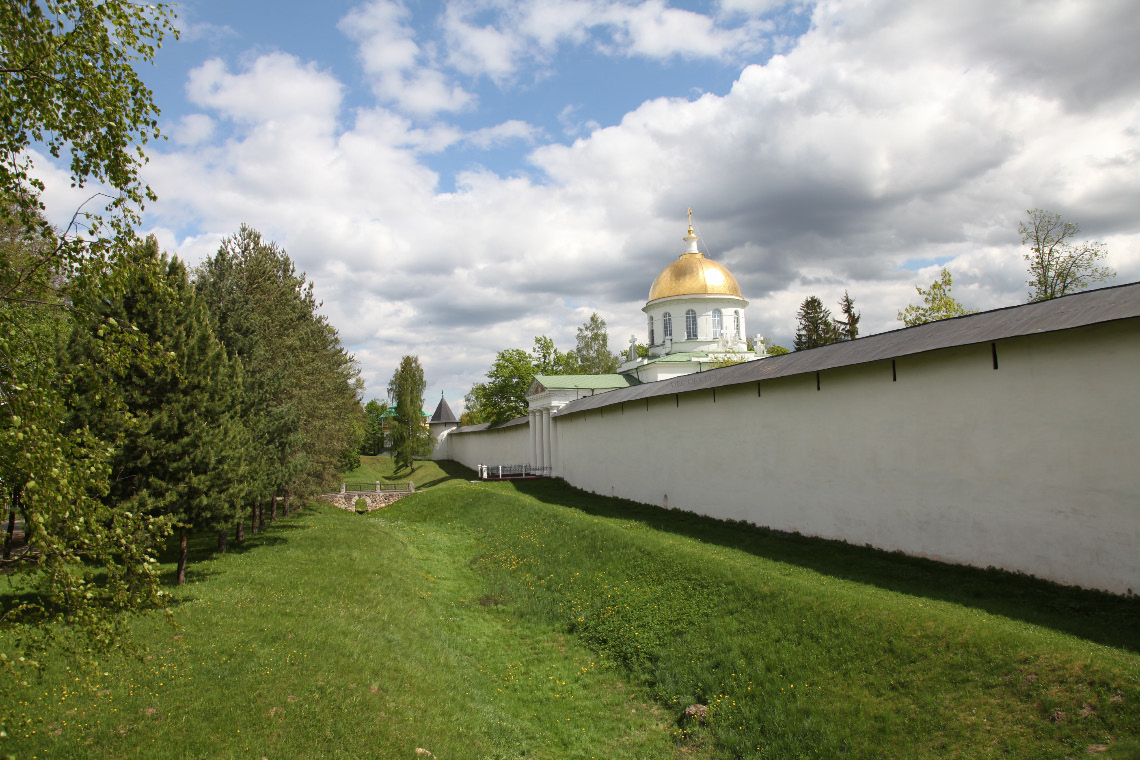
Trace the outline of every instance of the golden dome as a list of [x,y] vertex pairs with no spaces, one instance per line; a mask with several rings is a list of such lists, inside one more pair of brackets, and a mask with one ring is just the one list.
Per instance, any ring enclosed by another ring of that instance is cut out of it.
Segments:
[[742,297],[737,281],[725,267],[699,253],[684,253],[679,259],[668,266],[657,276],[650,289],[648,301],[652,302],[659,299],[684,295],[719,294]]

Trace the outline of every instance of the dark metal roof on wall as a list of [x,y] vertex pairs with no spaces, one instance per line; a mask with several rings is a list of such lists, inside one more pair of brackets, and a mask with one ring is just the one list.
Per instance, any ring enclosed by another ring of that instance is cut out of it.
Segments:
[[529,423],[529,416],[522,416],[494,426],[489,423],[484,423],[473,425],[458,427],[452,430],[450,434],[478,432],[489,430],[497,430],[512,427]]
[[808,350],[770,357],[727,367],[612,391],[575,400],[560,409],[554,417],[647,398],[759,381],[855,365],[943,349],[1027,335],[1052,332],[1105,322],[1140,317],[1140,282],[1082,292],[1042,302],[1013,306],[887,332]]

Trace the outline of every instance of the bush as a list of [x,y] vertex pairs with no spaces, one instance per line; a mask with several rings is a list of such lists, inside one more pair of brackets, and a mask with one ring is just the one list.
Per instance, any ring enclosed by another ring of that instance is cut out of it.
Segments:
[[368,512],[368,503],[366,499],[362,497],[355,499],[354,505],[356,513],[360,514],[364,514]]

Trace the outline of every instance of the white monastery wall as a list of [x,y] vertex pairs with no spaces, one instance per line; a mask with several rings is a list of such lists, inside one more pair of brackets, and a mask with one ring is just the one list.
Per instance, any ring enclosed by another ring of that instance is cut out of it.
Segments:
[[[1123,593],[1140,591],[1140,320],[1132,319],[996,342],[999,369],[995,370],[989,342],[896,358],[886,360],[820,372],[818,391],[815,372],[760,382],[729,386],[631,402],[554,418],[555,474],[585,490],[699,513],[952,562],[1024,572],[1055,581]],[[467,465],[526,462],[530,456],[527,424],[505,429],[448,436],[452,459]]]
[[818,392],[815,372],[760,383],[717,388],[680,394],[625,404],[556,418],[556,474],[585,490],[709,515],[947,561],[1021,571],[1052,580],[1123,593],[1140,590],[1140,321],[1130,320],[996,342],[999,368],[994,371],[990,343],[941,350],[895,359],[895,382],[890,360],[821,372]]
[[451,431],[447,437],[448,458],[472,469],[481,464],[530,464],[530,430],[528,424],[521,424],[510,427],[466,433]]

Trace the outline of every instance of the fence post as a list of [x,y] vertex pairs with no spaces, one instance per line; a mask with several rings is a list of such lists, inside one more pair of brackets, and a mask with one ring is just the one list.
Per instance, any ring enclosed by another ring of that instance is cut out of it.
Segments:
[[346,490],[346,483],[342,482],[341,486],[340,491],[341,494],[345,494]]
[[415,488],[414,483],[415,482],[409,481],[409,491],[413,493],[415,492]]
[[380,482],[381,481],[375,481],[375,489],[376,493],[381,491]]

